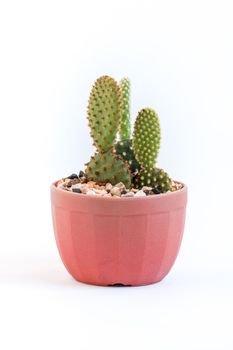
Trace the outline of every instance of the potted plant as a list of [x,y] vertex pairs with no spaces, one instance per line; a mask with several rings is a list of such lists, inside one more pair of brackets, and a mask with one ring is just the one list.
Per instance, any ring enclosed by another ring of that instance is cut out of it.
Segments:
[[86,283],[106,286],[119,284],[126,285],[145,285],[158,282],[165,277],[173,265],[178,253],[182,238],[184,226],[187,197],[187,186],[180,182],[173,181],[165,171],[155,166],[160,146],[160,125],[157,113],[152,108],[144,108],[139,112],[135,122],[132,139],[130,132],[130,84],[127,78],[122,79],[119,84],[112,77],[104,76],[96,80],[92,88],[88,104],[88,120],[96,151],[87,164],[85,170],[52,183],[51,190],[52,213],[56,242],[61,258],[67,270],[75,279]]

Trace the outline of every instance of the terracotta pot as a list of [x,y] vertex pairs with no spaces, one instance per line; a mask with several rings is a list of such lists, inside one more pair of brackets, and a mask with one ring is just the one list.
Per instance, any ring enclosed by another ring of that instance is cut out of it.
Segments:
[[68,272],[77,280],[86,283],[105,286],[117,284],[130,285],[145,285],[161,281],[167,275],[174,263],[180,247],[184,227],[187,196],[187,189],[186,185],[180,190],[154,196],[127,198],[94,197],[65,191],[56,187],[56,182],[51,187],[52,214],[56,241],[61,258]]

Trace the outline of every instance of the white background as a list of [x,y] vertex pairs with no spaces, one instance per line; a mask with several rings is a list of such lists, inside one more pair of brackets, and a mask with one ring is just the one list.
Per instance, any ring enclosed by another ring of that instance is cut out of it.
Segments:
[[[233,26],[231,1],[136,1],[119,0],[115,1],[1,1],[0,10],[0,119],[1,191],[0,250],[0,348],[4,350],[23,349],[78,349],[82,350],[103,349],[182,349],[229,350],[233,348],[232,324],[233,302],[233,237],[232,213],[233,140],[232,135],[233,103]],[[127,74],[132,81],[132,119],[139,109],[147,105],[155,108],[160,116],[162,131],[162,145],[158,165],[165,168],[173,178],[187,182],[189,189],[189,201],[184,239],[179,256],[172,271],[162,283],[146,287],[104,288],[85,285],[74,281],[68,274],[60,261],[54,241],[50,211],[49,188],[51,182],[80,169],[93,152],[86,120],[86,108],[89,91],[94,80],[105,73],[119,79]]]

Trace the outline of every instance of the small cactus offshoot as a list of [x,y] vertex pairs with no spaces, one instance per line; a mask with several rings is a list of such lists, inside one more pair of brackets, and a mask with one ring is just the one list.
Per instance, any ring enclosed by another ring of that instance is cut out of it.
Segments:
[[122,119],[120,127],[120,139],[122,140],[126,140],[130,139],[130,82],[128,78],[123,78],[119,83],[121,91],[122,107]]
[[124,160],[128,162],[130,170],[132,174],[139,171],[140,169],[140,165],[136,159],[135,156],[132,145],[132,140],[121,140],[123,141],[118,141],[115,146],[115,150],[116,154],[120,155]]
[[166,192],[171,189],[171,180],[169,176],[163,169],[158,168],[154,168],[149,170],[147,169],[143,169],[135,176],[134,181],[135,187],[138,189],[143,187],[144,186],[149,186],[158,191],[156,192],[158,193],[162,193]]

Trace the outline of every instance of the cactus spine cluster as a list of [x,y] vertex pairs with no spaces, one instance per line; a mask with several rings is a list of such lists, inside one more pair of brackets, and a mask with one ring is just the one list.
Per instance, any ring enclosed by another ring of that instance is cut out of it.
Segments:
[[121,91],[122,105],[122,119],[120,127],[120,139],[123,140],[129,140],[130,138],[130,82],[128,78],[123,78],[119,83]]
[[[156,193],[166,192],[171,189],[171,180],[167,173],[162,169],[155,167],[160,147],[160,125],[157,113],[152,108],[144,108],[139,112],[134,126],[133,139],[131,139],[130,128],[130,83],[128,78],[123,78],[119,84],[112,78],[108,76],[101,76],[94,84],[90,96],[88,106],[88,119],[92,137],[97,150],[95,154],[87,164],[86,171],[87,179],[102,183],[110,182],[114,185],[119,182],[123,182],[128,189],[133,185],[138,188],[145,186],[151,186]],[[119,132],[120,141],[116,141]]]

